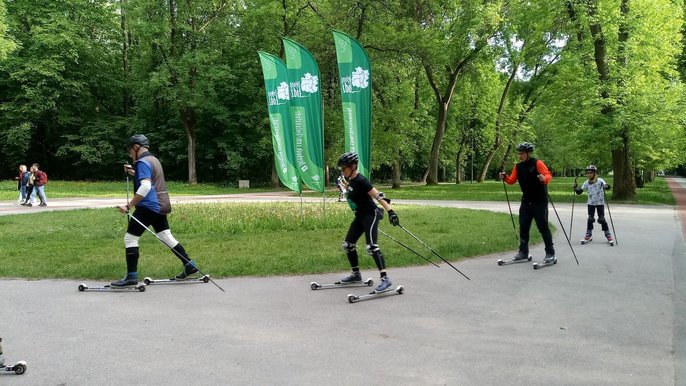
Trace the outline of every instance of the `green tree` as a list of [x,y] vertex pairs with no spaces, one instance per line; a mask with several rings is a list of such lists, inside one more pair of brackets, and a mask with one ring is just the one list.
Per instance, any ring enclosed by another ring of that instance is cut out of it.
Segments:
[[209,110],[219,110],[218,106],[213,105],[217,100],[207,96],[215,96],[217,91],[213,82],[218,63],[222,54],[222,46],[229,43],[223,34],[234,29],[231,18],[224,16],[233,5],[225,0],[218,1],[206,0],[180,0],[150,1],[130,3],[132,9],[124,11],[135,19],[128,23],[138,45],[138,60],[137,64],[139,95],[146,96],[139,104],[148,112],[163,111],[167,113],[175,112],[186,136],[188,183],[197,184],[196,151],[200,121],[202,113]]
[[73,175],[97,173],[102,162],[113,162],[119,149],[115,147],[121,136],[118,132],[121,123],[112,117],[118,113],[113,107],[119,100],[120,83],[113,54],[116,40],[116,27],[110,1],[92,1],[85,4],[79,1],[32,1],[16,0],[8,3],[8,24],[19,46],[15,52],[0,63],[0,112],[0,134],[3,145],[3,155],[13,164],[19,160],[48,164],[47,169],[57,171],[56,176],[68,168],[79,170]]
[[4,59],[6,56],[16,48],[16,45],[12,39],[8,37],[7,32],[8,27],[6,23],[6,11],[4,1],[0,1],[0,60]]
[[[675,65],[679,54],[680,30],[683,23],[682,8],[673,2],[665,0],[650,2],[623,0],[590,0],[569,2],[568,13],[575,26],[579,49],[588,54],[584,56],[592,58],[597,75],[595,90],[599,115],[592,124],[597,142],[608,144],[611,154],[614,183],[613,197],[620,199],[631,199],[635,194],[634,169],[654,152],[672,153],[676,149],[683,149],[683,135],[679,135],[683,114],[681,109],[683,90]],[[663,139],[671,139],[671,145],[666,149],[660,146],[668,144]]]

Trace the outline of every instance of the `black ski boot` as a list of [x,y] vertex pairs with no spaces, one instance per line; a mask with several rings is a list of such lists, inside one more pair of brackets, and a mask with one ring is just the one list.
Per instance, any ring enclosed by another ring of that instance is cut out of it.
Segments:
[[551,264],[556,263],[556,255],[555,257],[554,253],[550,253],[546,252],[546,254],[543,260],[543,263],[547,264]]
[[195,266],[195,262],[191,261],[184,266],[184,270],[179,274],[175,276],[176,281],[177,280],[184,280],[189,276],[193,274],[198,272],[198,270]]
[[127,274],[123,279],[112,282],[111,285],[113,287],[118,287],[120,288],[134,286],[138,285],[138,280],[137,275]]
[[350,275],[340,280],[341,284],[357,283],[361,283],[362,281],[361,273],[358,271],[353,271]]

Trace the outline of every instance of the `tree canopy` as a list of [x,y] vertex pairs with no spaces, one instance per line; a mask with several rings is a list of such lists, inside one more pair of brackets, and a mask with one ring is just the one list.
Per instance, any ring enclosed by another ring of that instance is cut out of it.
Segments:
[[514,146],[524,140],[537,144],[535,153],[557,174],[572,174],[592,163],[605,172],[614,171],[616,196],[630,198],[634,193],[636,177],[686,164],[685,93],[683,82],[686,77],[684,3],[679,0],[450,0],[145,0],[91,1],[13,0],[0,3],[0,156],[9,175],[19,163],[41,162],[53,178],[90,179],[117,178],[126,155],[122,145],[132,133],[145,133],[152,140],[152,150],[163,161],[169,179],[228,182],[244,179],[273,184],[273,154],[258,49],[282,56],[281,37],[289,37],[308,47],[319,63],[325,116],[325,158],[332,167],[344,144],[335,50],[331,29],[343,30],[359,40],[371,56],[373,74],[372,178],[391,180],[397,188],[403,180],[461,182],[473,173],[478,182],[495,176],[500,169],[510,170],[516,160]]

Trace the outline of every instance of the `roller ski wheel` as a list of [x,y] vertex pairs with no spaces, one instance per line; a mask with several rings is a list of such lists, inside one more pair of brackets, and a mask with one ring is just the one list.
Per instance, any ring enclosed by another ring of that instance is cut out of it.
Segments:
[[147,289],[145,284],[140,284],[133,286],[118,287],[114,287],[110,285],[100,286],[89,286],[82,283],[77,286],[79,292],[85,292],[89,291],[96,292],[128,292],[133,291],[143,292]]
[[608,244],[611,246],[613,246],[615,245],[615,241],[613,237],[609,234],[605,236]]
[[373,286],[374,282],[372,278],[368,278],[367,280],[359,282],[345,283],[340,282],[342,281],[333,282],[335,283],[320,284],[316,282],[311,282],[310,287],[313,290],[324,289],[339,288],[360,287]]
[[517,260],[513,259],[509,260],[505,260],[499,259],[497,263],[498,263],[498,266],[502,266],[521,263],[528,262],[532,261],[532,255],[527,255],[529,256],[525,259],[519,259]]
[[404,288],[401,284],[394,288],[391,287],[383,291],[378,292],[374,291],[368,294],[362,295],[349,294],[347,297],[349,303],[354,303],[360,301],[368,300],[383,296],[384,297],[396,294],[400,295],[404,293]]
[[21,375],[25,373],[27,368],[27,362],[23,361],[19,361],[14,364],[15,365],[9,366],[0,366],[0,369],[4,369],[7,372],[13,372],[18,375]]
[[145,285],[160,284],[170,284],[193,283],[209,283],[210,279],[209,275],[204,275],[200,277],[190,277],[183,279],[170,278],[166,279],[153,279],[149,277],[144,277],[143,281]]

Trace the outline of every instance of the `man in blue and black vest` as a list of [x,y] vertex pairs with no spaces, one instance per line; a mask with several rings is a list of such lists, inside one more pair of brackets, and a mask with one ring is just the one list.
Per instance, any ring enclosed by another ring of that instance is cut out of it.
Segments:
[[124,238],[126,252],[127,274],[123,279],[111,283],[113,287],[123,287],[134,286],[138,284],[138,276],[137,267],[139,256],[139,239],[145,231],[145,227],[152,225],[158,237],[170,248],[181,261],[183,265],[183,271],[174,278],[182,281],[192,274],[198,272],[194,262],[190,258],[181,244],[173,236],[166,216],[171,212],[171,206],[162,167],[159,160],[148,151],[150,144],[146,136],[139,134],[129,138],[128,143],[129,156],[134,161],[134,166],[128,165],[124,166],[126,173],[134,177],[134,187],[135,193],[130,202],[117,208],[122,213],[127,213],[131,209],[136,208],[132,216],[139,221],[130,219]]

